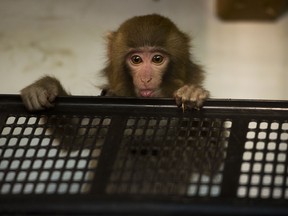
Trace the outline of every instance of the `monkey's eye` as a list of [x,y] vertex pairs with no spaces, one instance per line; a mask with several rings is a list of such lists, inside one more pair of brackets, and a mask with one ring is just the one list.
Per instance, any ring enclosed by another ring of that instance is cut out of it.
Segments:
[[142,62],[142,58],[138,55],[133,55],[131,58],[131,62],[134,64],[140,64]]
[[153,55],[152,61],[153,63],[160,64],[163,62],[164,58],[163,56],[159,55],[155,55],[154,57]]

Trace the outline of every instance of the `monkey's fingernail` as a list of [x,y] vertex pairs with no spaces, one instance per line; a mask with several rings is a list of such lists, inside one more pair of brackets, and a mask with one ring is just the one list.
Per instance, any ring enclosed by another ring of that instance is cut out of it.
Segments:
[[182,110],[184,114],[185,111],[185,103],[182,103]]
[[179,108],[180,107],[182,106],[182,102],[181,99],[180,99],[177,97],[175,98],[176,104]]

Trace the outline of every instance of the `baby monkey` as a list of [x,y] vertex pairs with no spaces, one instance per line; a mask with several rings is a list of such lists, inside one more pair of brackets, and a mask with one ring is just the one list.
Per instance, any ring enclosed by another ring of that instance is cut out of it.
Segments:
[[[108,83],[105,87],[105,95],[112,96],[123,96],[148,98],[163,97],[174,97],[178,106],[182,106],[183,110],[193,108],[197,109],[201,107],[206,98],[209,96],[209,92],[202,87],[202,83],[204,78],[204,74],[200,66],[194,63],[191,58],[190,51],[190,40],[188,36],[177,28],[175,24],[167,18],[154,14],[153,15],[139,16],[134,17],[124,22],[115,32],[111,32],[108,36],[108,59],[107,64],[103,71],[104,75],[108,78]],[[21,90],[21,95],[24,103],[28,110],[32,111],[45,109],[53,107],[56,96],[65,96],[69,95],[56,78],[49,76],[45,76],[32,84]]]
[[[151,98],[166,97],[175,98],[176,104],[184,109],[198,109],[202,106],[204,101],[209,97],[209,92],[203,88],[204,73],[200,66],[194,63],[190,54],[190,39],[188,35],[179,30],[177,26],[167,18],[154,14],[153,15],[139,16],[134,17],[124,22],[115,32],[111,32],[107,38],[108,43],[107,52],[108,60],[106,66],[103,70],[103,74],[107,77],[108,82],[103,91],[107,96],[123,96],[130,97]],[[218,168],[218,161],[222,162],[223,154],[216,149],[217,144],[211,146],[211,150],[206,147],[210,142],[203,138],[201,141],[197,142],[187,150],[187,145],[183,145],[177,146],[177,150],[182,149],[184,153],[182,157],[177,158],[175,167],[187,167],[187,173],[183,178],[179,180],[179,186],[175,185],[174,191],[178,193],[186,193],[186,184],[181,184],[190,181],[190,171],[199,171],[213,175]],[[24,103],[28,110],[33,111],[46,109],[54,106],[54,101],[57,96],[65,96],[70,95],[56,78],[49,76],[45,76],[22,90],[21,95]],[[70,120],[66,123],[62,122],[63,127],[57,127],[55,131],[57,137],[61,137],[62,148],[77,149],[77,146],[83,146],[83,136],[75,136],[74,124],[77,129],[77,124]],[[122,143],[131,148],[131,153],[128,158],[132,161],[135,153],[134,149],[144,146],[142,150],[146,152],[149,147],[149,142],[146,150],[145,144],[131,143],[128,139],[127,144],[124,136]],[[166,155],[162,155],[167,162],[167,168],[175,154],[173,145],[167,143],[167,148],[171,150]],[[151,163],[156,161],[148,155],[139,155],[146,164],[149,159]],[[90,140],[85,139],[85,146],[93,146],[95,141],[94,138]],[[162,146],[162,141],[154,141],[153,146],[157,148]],[[142,174],[144,180],[149,174],[149,170],[144,170]],[[162,176],[156,173],[154,178],[158,178],[161,183]],[[169,176],[170,170],[166,170],[167,177]],[[175,128],[175,134],[179,133],[177,128]],[[167,186],[171,183],[167,180]],[[130,166],[124,168],[129,170]],[[58,124],[51,124],[56,127]],[[163,154],[159,152],[159,157]],[[115,164],[119,163],[116,159]]]

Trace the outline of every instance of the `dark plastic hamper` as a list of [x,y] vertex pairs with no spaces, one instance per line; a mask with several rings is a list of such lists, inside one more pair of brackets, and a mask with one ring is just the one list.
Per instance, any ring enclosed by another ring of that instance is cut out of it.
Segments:
[[55,108],[38,112],[28,112],[23,105],[19,95],[0,95],[0,215],[14,214],[19,215],[193,215],[288,215],[288,101],[208,100],[201,110],[184,111],[176,106],[173,99],[150,99],[91,97],[62,97],[57,99]]

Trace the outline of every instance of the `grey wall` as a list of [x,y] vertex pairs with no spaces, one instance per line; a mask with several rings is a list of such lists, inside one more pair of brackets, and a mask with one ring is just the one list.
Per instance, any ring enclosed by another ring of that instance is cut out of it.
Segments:
[[184,31],[193,37],[193,51],[195,59],[204,66],[207,76],[205,85],[212,93],[212,97],[231,98],[254,98],[277,99],[288,99],[288,93],[286,89],[288,62],[288,16],[286,15],[276,22],[248,22],[224,23],[216,17],[214,0],[112,0],[21,0],[0,0],[0,93],[18,93],[20,89],[45,74],[55,75],[71,93],[79,95],[98,95],[100,89],[96,87],[106,82],[99,73],[104,66],[106,57],[105,46],[105,34],[110,30],[115,30],[119,24],[131,16],[155,13],[159,13],[169,17]]

